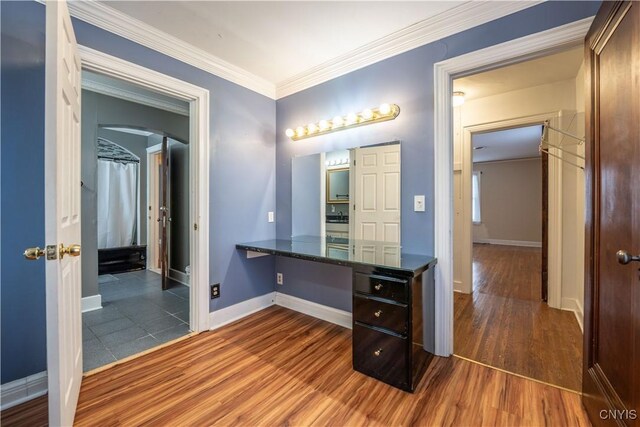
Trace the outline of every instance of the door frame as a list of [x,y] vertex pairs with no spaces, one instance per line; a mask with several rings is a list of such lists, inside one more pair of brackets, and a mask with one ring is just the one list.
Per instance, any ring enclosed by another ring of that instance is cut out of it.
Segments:
[[435,354],[439,356],[450,356],[453,352],[453,294],[454,290],[453,269],[453,138],[452,79],[456,77],[472,74],[542,56],[582,44],[593,19],[589,17],[581,20],[453,58],[434,64],[434,222],[434,253],[438,260],[435,273]]
[[[158,172],[150,167],[152,165],[156,165],[155,160],[161,148],[161,144],[157,144],[147,148],[147,196],[145,212],[149,214],[149,206],[156,206],[159,204],[157,190],[156,175],[152,172]],[[153,222],[152,218],[147,220],[147,269],[160,274],[160,269],[154,267],[150,267],[149,260],[154,260],[157,251],[155,245],[157,244],[158,238],[156,230],[157,228],[157,222]]]
[[192,267],[190,293],[190,329],[195,333],[209,330],[209,223],[209,145],[210,95],[208,90],[93,49],[78,45],[83,70],[91,71],[112,77],[189,103],[190,152],[189,157],[191,174],[190,181],[190,222],[194,225],[190,241],[190,262]]
[[[463,157],[462,163],[463,179],[463,198],[463,222],[468,228],[464,230],[469,243],[469,254],[464,254],[465,264],[465,279],[470,278],[466,281],[469,285],[462,292],[472,293],[472,263],[473,231],[470,206],[471,200],[471,173],[473,169],[472,138],[474,134],[498,131],[528,126],[543,125],[545,121],[558,122],[554,125],[558,128],[563,117],[570,117],[574,115],[574,111],[568,110],[556,111],[466,126],[463,129],[462,145]],[[561,308],[562,257],[562,205],[563,201],[562,188],[562,175],[563,163],[559,158],[553,157],[548,160],[548,219],[547,224],[549,236],[546,248],[548,259],[548,275],[549,279],[548,306],[555,308]],[[562,152],[552,149],[557,157],[562,157]],[[556,138],[559,136],[554,133],[549,138]],[[553,141],[554,145],[559,145],[559,141]],[[541,250],[545,251],[544,245]]]

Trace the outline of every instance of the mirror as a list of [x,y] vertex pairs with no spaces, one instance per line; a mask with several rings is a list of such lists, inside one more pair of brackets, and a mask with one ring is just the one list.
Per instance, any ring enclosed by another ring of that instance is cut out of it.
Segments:
[[349,203],[349,168],[329,169],[327,170],[326,183],[327,187],[326,192],[326,199],[327,203]]
[[387,143],[296,157],[292,158],[292,236],[314,236],[327,237],[327,248],[338,254],[347,250],[344,246],[350,239],[367,240],[400,244],[401,218],[401,156],[399,140]]

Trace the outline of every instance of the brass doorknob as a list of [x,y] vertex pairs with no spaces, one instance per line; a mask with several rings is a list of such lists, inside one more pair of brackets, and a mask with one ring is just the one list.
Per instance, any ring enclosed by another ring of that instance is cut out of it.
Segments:
[[73,244],[67,247],[66,247],[62,244],[60,244],[59,249],[59,255],[61,259],[66,255],[73,256],[71,257],[76,257],[80,255],[81,251],[81,246],[77,244]]
[[24,257],[29,260],[37,260],[41,257],[45,255],[45,250],[38,247],[33,247],[35,248],[29,248],[24,251]]

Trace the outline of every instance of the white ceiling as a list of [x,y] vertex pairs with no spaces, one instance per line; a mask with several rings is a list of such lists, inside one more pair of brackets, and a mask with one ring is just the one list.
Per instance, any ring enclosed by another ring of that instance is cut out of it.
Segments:
[[497,94],[575,78],[583,61],[584,51],[582,45],[578,47],[562,52],[476,74],[454,80],[454,91],[464,91],[466,101]]
[[465,3],[461,1],[260,1],[253,2],[235,1],[110,1],[103,2],[109,6],[201,49],[270,82],[277,84],[362,46]]
[[[475,134],[472,136],[473,158],[473,163],[492,161],[518,159],[536,157],[540,155],[538,148],[539,147],[542,131],[542,125],[531,126],[511,129],[491,132]],[[474,149],[478,147],[485,147],[482,149]]]

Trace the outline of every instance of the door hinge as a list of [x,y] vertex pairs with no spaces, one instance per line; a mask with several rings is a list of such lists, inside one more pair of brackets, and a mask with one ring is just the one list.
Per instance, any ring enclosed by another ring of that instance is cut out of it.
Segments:
[[193,226],[195,232],[196,231],[198,230],[198,224],[196,223],[195,222]]

